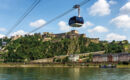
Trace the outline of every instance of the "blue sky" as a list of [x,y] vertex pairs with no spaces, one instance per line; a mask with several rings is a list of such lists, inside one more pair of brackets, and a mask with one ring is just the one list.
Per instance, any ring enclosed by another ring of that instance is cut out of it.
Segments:
[[[98,38],[99,38],[102,40],[109,40],[107,41],[115,40],[119,41],[120,40],[124,40],[126,39],[130,41],[130,16],[130,0],[89,0],[91,1],[81,7],[81,16],[84,17],[85,23],[82,28],[72,28],[68,26],[68,21],[70,17],[77,15],[77,10],[75,10],[61,18],[44,27],[37,31],[35,32],[47,32],[58,33],[67,32],[73,29],[75,29],[79,31],[79,33],[85,33],[87,37]],[[18,34],[23,35],[28,32],[44,24],[51,19],[60,14],[73,7],[73,5],[79,3],[84,0],[41,0],[40,4],[31,12],[19,26],[9,35],[16,35]],[[35,0],[2,0],[0,3],[0,38],[6,34],[7,32],[19,18]]]

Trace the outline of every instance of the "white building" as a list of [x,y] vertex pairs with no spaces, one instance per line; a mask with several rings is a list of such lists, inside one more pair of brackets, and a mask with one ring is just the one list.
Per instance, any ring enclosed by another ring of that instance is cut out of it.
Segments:
[[79,55],[73,54],[71,55],[69,55],[69,60],[73,62],[77,62],[79,59]]

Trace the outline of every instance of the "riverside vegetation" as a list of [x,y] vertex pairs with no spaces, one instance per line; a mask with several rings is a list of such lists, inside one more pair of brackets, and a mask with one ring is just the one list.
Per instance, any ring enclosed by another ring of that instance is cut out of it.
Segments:
[[[104,41],[100,41],[99,43],[95,43],[91,42],[89,38],[85,38],[81,36],[82,37],[70,38],[52,38],[52,40],[47,41],[43,41],[41,34],[36,34],[34,35],[26,35],[15,40],[12,40],[7,38],[6,37],[4,41],[7,41],[8,44],[4,47],[4,51],[1,51],[2,56],[0,57],[2,58],[7,62],[23,62],[33,60],[41,59],[46,58],[50,58],[56,56],[71,54],[77,54],[91,52],[101,51],[105,51],[106,55],[108,53],[115,53],[126,52],[130,52],[129,50],[130,46],[127,40],[121,41],[114,41],[110,42]],[[0,41],[2,41],[1,39]]]

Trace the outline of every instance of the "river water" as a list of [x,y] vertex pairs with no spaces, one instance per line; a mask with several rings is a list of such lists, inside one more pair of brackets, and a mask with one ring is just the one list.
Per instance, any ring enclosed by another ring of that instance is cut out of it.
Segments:
[[0,68],[0,80],[130,80],[130,69],[107,69],[91,68]]

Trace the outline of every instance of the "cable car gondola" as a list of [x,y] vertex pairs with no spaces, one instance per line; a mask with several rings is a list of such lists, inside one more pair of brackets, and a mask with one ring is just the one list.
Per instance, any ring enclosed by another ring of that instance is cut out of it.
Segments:
[[6,46],[7,42],[3,41],[3,37],[2,39],[2,46]]
[[6,42],[2,42],[2,46],[6,46],[7,43]]
[[84,24],[84,20],[83,17],[80,16],[80,5],[76,5],[72,8],[78,8],[78,16],[74,16],[69,19],[69,26],[74,27],[80,27]]

